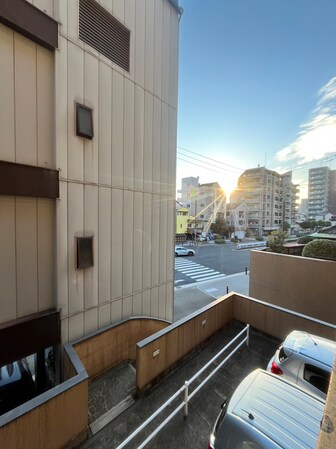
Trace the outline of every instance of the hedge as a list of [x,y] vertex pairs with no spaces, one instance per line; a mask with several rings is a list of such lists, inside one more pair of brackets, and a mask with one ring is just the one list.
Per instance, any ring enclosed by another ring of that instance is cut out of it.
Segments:
[[215,244],[224,244],[227,242],[223,239],[216,239],[214,240]]
[[306,257],[317,258],[336,259],[336,241],[325,239],[316,239],[306,244],[303,250],[302,256]]

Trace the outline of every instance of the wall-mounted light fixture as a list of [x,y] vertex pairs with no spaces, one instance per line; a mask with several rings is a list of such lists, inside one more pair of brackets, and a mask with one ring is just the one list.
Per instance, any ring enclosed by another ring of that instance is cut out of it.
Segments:
[[93,128],[93,110],[88,107],[78,103],[76,103],[76,133],[78,136],[86,138],[92,140],[94,135]]

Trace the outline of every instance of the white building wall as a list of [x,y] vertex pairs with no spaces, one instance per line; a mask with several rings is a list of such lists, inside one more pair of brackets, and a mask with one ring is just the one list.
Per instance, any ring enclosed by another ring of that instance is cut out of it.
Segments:
[[[78,39],[78,1],[60,2],[58,11],[60,22],[59,50],[55,52],[56,80],[56,165],[60,170],[61,196],[57,203],[57,259],[58,303],[61,309],[63,341],[76,338],[105,325],[133,315],[149,315],[169,320],[173,319],[173,264],[176,146],[178,35],[178,14],[168,0],[106,0],[99,2],[131,31],[130,74]],[[93,108],[94,126],[94,137],[92,141],[75,136],[75,101]],[[75,237],[83,235],[94,235],[94,267],[83,270],[76,269]]]

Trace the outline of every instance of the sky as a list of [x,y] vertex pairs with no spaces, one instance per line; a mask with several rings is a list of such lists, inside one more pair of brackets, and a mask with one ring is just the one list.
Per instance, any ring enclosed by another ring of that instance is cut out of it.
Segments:
[[224,188],[233,188],[239,175],[246,169],[263,166],[281,173],[293,169],[293,182],[300,184],[302,198],[307,197],[308,169],[317,166],[326,166],[336,170],[336,0],[179,0],[184,12],[180,22],[178,129],[177,144],[177,189],[181,188],[181,177],[200,176],[199,183],[217,181]]

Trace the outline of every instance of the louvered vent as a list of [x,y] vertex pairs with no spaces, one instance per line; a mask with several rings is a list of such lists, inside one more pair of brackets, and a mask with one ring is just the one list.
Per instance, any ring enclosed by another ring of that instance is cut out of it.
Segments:
[[79,38],[84,42],[89,45],[125,70],[129,71],[130,37],[130,31],[94,0],[79,0]]

